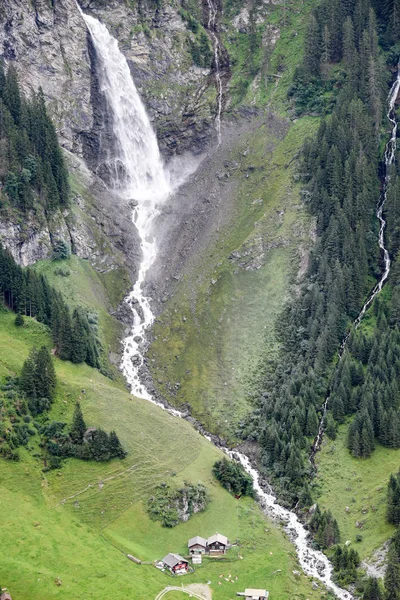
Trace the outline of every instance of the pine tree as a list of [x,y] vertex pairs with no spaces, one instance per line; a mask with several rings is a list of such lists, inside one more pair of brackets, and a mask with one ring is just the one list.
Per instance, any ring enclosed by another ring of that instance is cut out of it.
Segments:
[[48,350],[45,346],[42,346],[37,355],[37,359],[35,371],[35,381],[36,393],[39,398],[48,398],[51,402],[54,398],[56,383],[56,375],[52,359]]
[[70,431],[70,437],[74,444],[83,444],[83,437],[87,429],[79,402],[77,402],[75,406],[74,412],[73,419]]
[[321,36],[318,22],[314,15],[311,15],[306,37],[306,41],[304,63],[306,69],[313,77],[318,77],[320,73],[321,47]]
[[111,431],[109,435],[109,444],[110,456],[111,458],[116,457],[123,459],[126,455],[126,453],[123,448],[115,431]]

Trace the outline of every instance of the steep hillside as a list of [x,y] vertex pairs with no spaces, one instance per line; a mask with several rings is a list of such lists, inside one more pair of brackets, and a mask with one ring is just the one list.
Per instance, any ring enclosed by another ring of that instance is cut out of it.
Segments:
[[[132,553],[145,560],[160,558],[169,551],[185,552],[187,540],[199,531],[212,532],[217,528],[225,531],[234,539],[240,539],[241,560],[233,553],[228,569],[239,579],[233,584],[217,586],[222,565],[208,563],[188,579],[195,582],[211,580],[215,598],[230,598],[233,591],[253,584],[266,585],[282,598],[321,597],[304,578],[296,579],[291,572],[296,566],[290,546],[279,529],[267,522],[253,501],[237,501],[219,486],[211,476],[211,466],[221,454],[184,421],[174,418],[145,401],[135,399],[94,369],[56,360],[56,370],[59,381],[56,400],[49,417],[69,422],[75,402],[79,398],[87,423],[108,429],[115,428],[129,455],[121,462],[104,463],[85,462],[69,459],[61,470],[43,472],[37,434],[20,453],[20,462],[0,460],[0,509],[2,517],[2,533],[0,579],[11,591],[16,600],[73,597],[78,599],[110,594],[122,600],[132,593],[139,600],[149,600],[169,584],[172,579],[149,565],[136,566],[123,553]],[[202,480],[210,490],[213,499],[207,511],[170,531],[149,520],[141,504],[157,483],[166,482],[177,485],[184,480],[195,482]],[[23,329],[15,327],[13,314],[3,311],[0,315],[0,376],[3,384],[5,376],[18,374],[32,344],[51,344],[47,332],[40,324],[28,319]]]

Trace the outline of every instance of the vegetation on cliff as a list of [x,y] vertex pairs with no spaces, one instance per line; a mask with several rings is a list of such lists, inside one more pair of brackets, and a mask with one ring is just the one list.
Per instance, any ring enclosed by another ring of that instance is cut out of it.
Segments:
[[2,187],[0,198],[1,208],[6,209],[8,204],[12,208],[26,212],[35,208],[35,203],[39,202],[48,215],[68,203],[69,191],[68,175],[54,125],[48,115],[42,90],[27,100],[22,92],[17,79],[15,68],[11,65],[5,73],[3,62],[0,60],[0,180]]

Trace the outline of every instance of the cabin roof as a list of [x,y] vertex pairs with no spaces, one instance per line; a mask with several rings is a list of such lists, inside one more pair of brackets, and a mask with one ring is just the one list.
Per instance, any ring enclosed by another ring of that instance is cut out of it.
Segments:
[[171,568],[175,567],[177,565],[182,562],[189,564],[187,563],[189,562],[179,555],[172,553],[170,553],[164,557],[162,561],[165,564]]
[[207,541],[208,545],[218,542],[226,546],[228,545],[228,538],[221,534],[217,533],[214,535],[209,537]]
[[259,597],[263,597],[268,598],[269,594],[265,589],[252,589],[250,588],[245,590],[245,596],[254,597],[258,599]]
[[207,545],[207,540],[204,538],[200,536],[195,536],[188,541],[188,546],[189,548],[192,546],[197,544],[206,547]]

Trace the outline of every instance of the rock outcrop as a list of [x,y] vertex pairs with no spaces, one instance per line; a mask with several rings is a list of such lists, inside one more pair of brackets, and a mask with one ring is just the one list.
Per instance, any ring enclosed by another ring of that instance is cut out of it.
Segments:
[[[136,4],[118,0],[107,2],[100,0],[80,0],[83,9],[103,21],[118,40],[121,48],[126,56],[135,81],[148,109],[158,134],[162,151],[168,155],[188,149],[202,151],[213,132],[212,126],[215,110],[215,90],[210,70],[194,66],[190,50],[190,42],[194,35],[187,27],[179,6],[151,2]],[[29,0],[3,0],[0,10],[0,57],[17,68],[24,90],[28,93],[42,87],[63,146],[76,154],[93,157],[93,145],[97,141],[99,129],[106,128],[103,102],[95,78],[95,55],[88,38],[86,27],[75,0],[36,0],[33,5]]]

